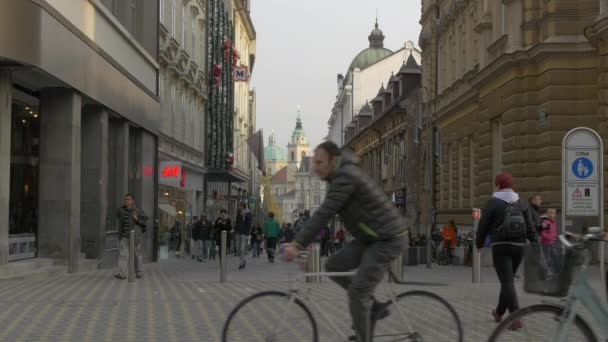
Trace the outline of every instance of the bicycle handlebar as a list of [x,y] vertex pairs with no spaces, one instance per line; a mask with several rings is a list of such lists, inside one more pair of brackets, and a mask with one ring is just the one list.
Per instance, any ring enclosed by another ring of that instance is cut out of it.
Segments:
[[559,234],[558,238],[562,244],[568,248],[571,248],[585,243],[586,242],[591,241],[608,242],[603,239],[603,232],[600,227],[591,227],[588,229],[589,233],[583,235],[569,232],[565,232],[564,234]]

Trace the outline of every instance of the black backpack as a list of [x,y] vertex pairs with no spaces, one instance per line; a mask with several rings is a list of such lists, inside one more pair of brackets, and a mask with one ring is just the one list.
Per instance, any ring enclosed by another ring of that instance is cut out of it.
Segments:
[[506,204],[503,221],[500,226],[497,227],[496,232],[496,237],[492,239],[495,241],[506,241],[519,240],[526,237],[526,223],[523,211],[519,202],[511,203],[504,202]]

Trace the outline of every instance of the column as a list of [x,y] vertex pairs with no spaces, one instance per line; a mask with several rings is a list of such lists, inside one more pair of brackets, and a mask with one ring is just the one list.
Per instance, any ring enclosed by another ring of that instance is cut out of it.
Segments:
[[11,153],[11,123],[12,85],[9,71],[0,69],[0,265],[8,263],[9,235],[9,211],[10,189],[10,175]]
[[105,246],[106,220],[108,209],[108,112],[101,106],[88,106],[83,109],[82,120],[82,154],[81,221],[82,249],[88,259],[101,259]]
[[48,88],[41,91],[40,104],[41,111],[40,128],[39,188],[39,219],[38,244],[39,256],[57,259],[68,262],[68,272],[73,273],[77,271],[79,255],[81,248],[80,223],[81,171],[81,96],[73,90],[64,88]]

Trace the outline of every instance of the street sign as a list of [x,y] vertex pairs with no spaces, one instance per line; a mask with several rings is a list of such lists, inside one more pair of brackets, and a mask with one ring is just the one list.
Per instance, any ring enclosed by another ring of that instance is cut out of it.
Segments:
[[[562,161],[563,165],[562,176],[562,229],[566,230],[567,217],[598,217],[599,227],[604,227],[603,160],[603,143],[600,136],[591,128],[579,127],[569,131],[565,136],[562,143]],[[600,274],[601,284],[606,284],[604,268],[605,257],[604,252],[604,244],[600,244]]]
[[598,198],[599,191],[597,183],[577,183],[571,182],[567,184],[567,210],[566,215],[571,216],[599,216],[599,203]]

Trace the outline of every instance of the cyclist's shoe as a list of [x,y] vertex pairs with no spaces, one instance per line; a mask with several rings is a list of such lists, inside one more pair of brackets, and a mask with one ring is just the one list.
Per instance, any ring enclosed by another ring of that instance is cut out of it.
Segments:
[[384,302],[384,303],[374,300],[371,311],[372,319],[372,321],[375,321],[383,319],[390,315],[390,311],[388,309],[391,303],[391,301]]
[[510,325],[509,329],[512,330],[518,330],[522,328],[523,326],[523,324],[521,320],[516,320]]
[[502,321],[502,316],[504,315],[499,315],[496,310],[492,310],[492,315],[494,319],[494,321],[498,323]]

